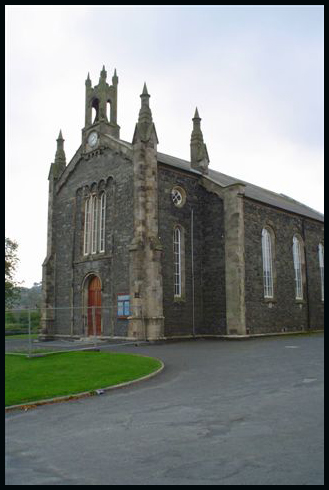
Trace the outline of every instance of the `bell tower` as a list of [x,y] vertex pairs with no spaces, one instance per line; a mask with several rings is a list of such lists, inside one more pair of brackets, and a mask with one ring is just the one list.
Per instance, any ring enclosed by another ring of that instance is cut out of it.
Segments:
[[103,135],[109,135],[117,139],[120,137],[120,128],[117,122],[117,100],[118,78],[115,68],[111,86],[107,82],[107,73],[104,65],[101,71],[98,85],[93,86],[89,74],[89,72],[85,83],[86,88],[85,103],[85,125],[82,131],[82,143],[85,151],[90,151],[104,146]]

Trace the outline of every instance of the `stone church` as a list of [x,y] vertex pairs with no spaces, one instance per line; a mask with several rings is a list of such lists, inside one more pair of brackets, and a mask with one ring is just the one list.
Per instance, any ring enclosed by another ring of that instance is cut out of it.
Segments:
[[49,184],[47,255],[43,264],[43,285],[42,338],[81,338],[95,335],[101,338],[136,339],[150,340],[195,337],[240,337],[261,334],[322,330],[324,301],[324,219],[322,214],[290,198],[212,170],[201,127],[201,119],[197,109],[191,123],[190,162],[157,151],[158,138],[150,107],[150,98],[145,83],[142,91],[140,110],[131,143],[120,139],[120,127],[117,121],[118,76],[115,70],[110,84],[103,66],[98,84],[93,85],[88,75],[85,85],[85,120],[80,147],[67,165],[62,134],[58,135],[55,161],[50,165]]

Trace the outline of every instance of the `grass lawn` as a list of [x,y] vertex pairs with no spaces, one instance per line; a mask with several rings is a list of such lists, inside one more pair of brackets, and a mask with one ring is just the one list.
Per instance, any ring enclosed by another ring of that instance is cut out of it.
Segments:
[[157,359],[135,355],[119,353],[85,352],[75,352],[55,354],[44,357],[30,358],[6,354],[5,373],[5,406],[72,394],[85,391],[99,389],[125,382],[142,377],[160,368],[161,364]]
[[[28,339],[29,337],[29,335],[27,334],[19,334],[15,335],[5,335],[5,340],[17,340]],[[37,333],[35,334],[31,334],[31,339],[36,339],[38,338],[38,334]]]

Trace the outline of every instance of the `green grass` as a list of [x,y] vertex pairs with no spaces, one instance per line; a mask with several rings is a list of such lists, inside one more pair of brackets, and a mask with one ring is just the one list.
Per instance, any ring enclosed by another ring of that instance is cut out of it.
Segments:
[[[20,339],[18,340],[24,339],[28,339],[29,337],[29,335],[27,334],[17,334],[13,335],[5,335],[5,339],[7,340],[11,340]],[[38,338],[38,334],[37,333],[35,334],[31,334],[31,339],[36,339]]]
[[142,377],[158,369],[161,364],[158,360],[153,358],[121,353],[87,352],[72,352],[51,355],[44,357],[30,358],[6,354],[5,377],[5,406],[21,404],[54,397],[75,394],[80,392],[104,388]]

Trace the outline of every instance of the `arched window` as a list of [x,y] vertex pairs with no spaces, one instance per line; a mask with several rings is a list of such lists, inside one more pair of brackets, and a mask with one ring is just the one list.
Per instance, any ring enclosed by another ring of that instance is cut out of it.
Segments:
[[88,255],[89,254],[90,246],[90,239],[91,219],[91,209],[90,211],[91,205],[91,201],[90,197],[88,197],[85,202],[85,213],[84,234],[84,255]]
[[101,195],[100,199],[99,214],[99,251],[104,253],[105,249],[105,218],[106,200],[106,196],[104,191]]
[[320,274],[321,282],[321,300],[324,301],[324,246],[320,243],[318,247],[319,259]]
[[181,297],[182,293],[182,269],[181,264],[182,266],[181,255],[181,230],[178,226],[174,228],[173,239],[174,263],[174,297]]
[[264,295],[265,298],[273,298],[274,294],[273,289],[273,267],[272,244],[272,239],[271,234],[267,228],[263,228],[262,233],[262,246],[263,268],[263,273]]
[[92,196],[92,241],[91,239],[92,244],[92,248],[91,253],[94,254],[97,252],[97,228],[98,222],[97,224],[98,208],[98,201],[97,196]]
[[293,236],[293,257],[295,276],[295,297],[300,300],[303,299],[303,292],[302,269],[302,248],[300,239],[296,236]]
[[84,240],[84,255],[100,253],[105,251],[105,223],[106,201],[105,191],[99,197],[94,194],[88,197],[85,202]]

